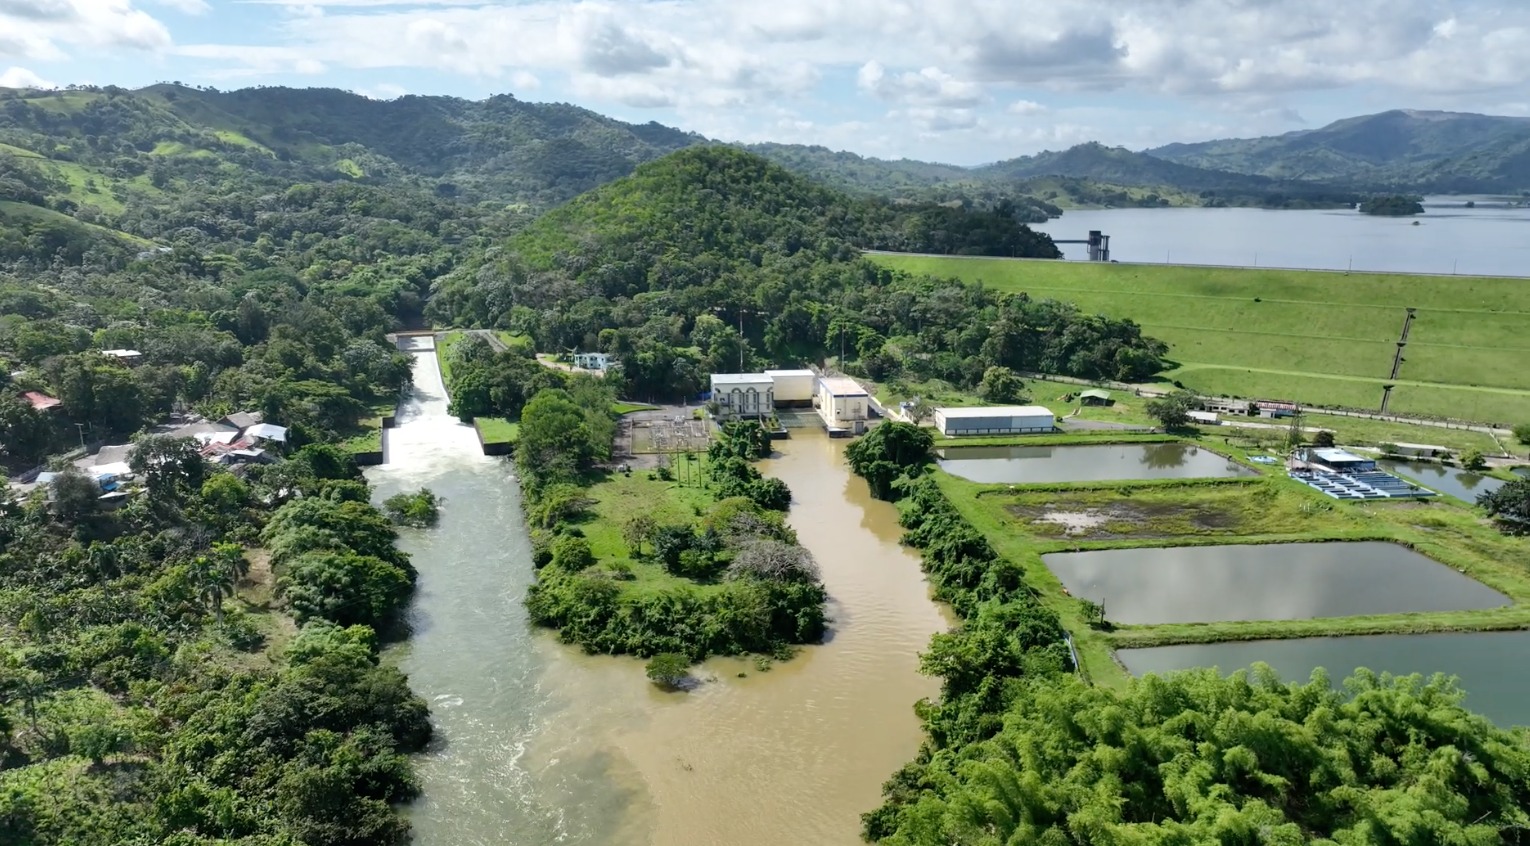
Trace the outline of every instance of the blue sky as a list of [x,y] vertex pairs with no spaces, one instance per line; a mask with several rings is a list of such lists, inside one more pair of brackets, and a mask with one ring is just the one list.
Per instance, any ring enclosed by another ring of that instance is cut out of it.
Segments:
[[791,0],[630,0],[595,2],[448,0],[0,0],[0,86],[31,87],[86,83],[138,86],[168,79],[228,89],[252,85],[328,86],[385,99],[407,94],[445,94],[473,98],[508,92],[524,99],[571,102],[631,121],[653,120],[727,140],[813,143],[866,154],[976,164],[1094,140],[1136,148],[1183,140],[1258,135],[1315,127],[1338,118],[1392,108],[1444,109],[1530,115],[1530,0]]

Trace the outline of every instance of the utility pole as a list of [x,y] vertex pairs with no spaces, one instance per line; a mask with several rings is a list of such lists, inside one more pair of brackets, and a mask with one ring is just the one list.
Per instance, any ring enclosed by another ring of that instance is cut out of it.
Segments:
[[76,422],[75,425],[76,425],[79,435],[81,449],[85,450],[85,441],[83,433],[85,424]]

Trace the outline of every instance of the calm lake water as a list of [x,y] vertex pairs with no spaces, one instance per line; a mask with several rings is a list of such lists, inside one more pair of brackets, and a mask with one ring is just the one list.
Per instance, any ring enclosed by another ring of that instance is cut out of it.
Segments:
[[1074,596],[1104,603],[1108,620],[1125,624],[1144,624],[1254,620],[1286,620],[1373,614],[1493,608],[1507,604],[1507,597],[1406,547],[1379,541],[1119,549],[1043,555],[1043,561]]
[[1429,462],[1382,460],[1377,463],[1384,469],[1419,483],[1433,490],[1473,503],[1479,494],[1492,492],[1506,484],[1503,480]]
[[1049,447],[952,447],[939,450],[941,468],[954,475],[981,483],[1042,483],[1190,478],[1227,478],[1254,474],[1218,454],[1191,444],[1122,444]]
[[915,553],[901,544],[896,507],[872,499],[864,481],[851,476],[843,458],[845,443],[815,431],[798,431],[761,470],[786,481],[795,494],[789,520],[820,563],[832,620],[828,640],[762,672],[751,661],[718,658],[692,670],[704,682],[690,693],[664,693],[646,680],[640,659],[585,655],[530,625],[522,601],[534,574],[513,464],[481,454],[472,429],[449,416],[433,352],[417,352],[415,393],[387,441],[389,464],[367,471],[380,497],[426,485],[445,497],[438,529],[406,532],[401,542],[421,573],[411,615],[415,636],[386,655],[408,673],[412,688],[430,702],[437,740],[416,762],[424,794],[407,809],[419,846],[631,846],[859,844],[859,815],[878,806],[882,783],[916,754],[922,735],[913,704],[938,693],[938,681],[918,673],[918,653],[951,621],[930,597]]
[[1305,681],[1316,667],[1325,667],[1335,684],[1359,667],[1401,675],[1442,673],[1457,676],[1467,694],[1465,706],[1503,725],[1530,725],[1530,674],[1520,670],[1525,655],[1530,653],[1530,632],[1386,635],[1241,642],[1119,650],[1116,655],[1134,675],[1215,666],[1225,674],[1260,661],[1268,664],[1288,681]]
[[[1200,264],[1384,271],[1441,274],[1530,276],[1530,208],[1487,207],[1490,198],[1438,197],[1426,199],[1426,214],[1411,218],[1375,217],[1348,210],[1278,211],[1232,208],[1072,210],[1036,228],[1061,239],[1084,239],[1089,230],[1100,230],[1111,237],[1112,259],[1125,262]],[[1062,245],[1066,258],[1082,260],[1086,249],[1083,245]],[[1478,201],[1478,208],[1467,209],[1462,206],[1469,198]]]

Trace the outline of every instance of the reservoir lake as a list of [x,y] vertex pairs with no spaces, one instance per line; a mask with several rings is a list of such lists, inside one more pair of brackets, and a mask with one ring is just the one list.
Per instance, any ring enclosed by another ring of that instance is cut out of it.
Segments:
[[[1073,210],[1034,228],[1061,239],[1084,239],[1091,229],[1110,235],[1112,259],[1122,262],[1199,264],[1438,274],[1530,276],[1530,207],[1510,208],[1491,197],[1430,197],[1425,200],[1426,213],[1412,218],[1374,217],[1351,210],[1270,210],[1239,208],[1190,208]],[[1066,259],[1084,259],[1085,245],[1062,245]],[[1473,209],[1463,207],[1468,200],[1478,203]]]

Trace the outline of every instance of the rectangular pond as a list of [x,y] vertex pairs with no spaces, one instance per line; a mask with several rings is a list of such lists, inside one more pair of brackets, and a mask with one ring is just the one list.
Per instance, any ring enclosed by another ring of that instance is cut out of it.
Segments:
[[1439,493],[1455,497],[1473,504],[1479,494],[1493,492],[1505,484],[1504,480],[1430,462],[1414,461],[1382,460],[1377,463],[1382,469],[1419,483]]
[[1200,667],[1217,667],[1224,675],[1258,662],[1268,663],[1284,680],[1305,681],[1316,667],[1325,667],[1335,685],[1360,667],[1396,675],[1441,673],[1457,676],[1467,695],[1465,706],[1504,726],[1530,724],[1530,674],[1519,669],[1530,650],[1530,632],[1514,632],[1377,635],[1187,645],[1119,650],[1116,656],[1132,674],[1162,673]]
[[1034,483],[1089,482],[1185,478],[1227,478],[1257,475],[1221,455],[1193,444],[1165,443],[1161,444],[1110,444],[1048,447],[1010,446],[986,447],[950,447],[940,450],[938,462],[942,469],[959,477],[982,483]]
[[1508,597],[1407,547],[1380,541],[1119,549],[1047,554],[1042,560],[1074,596],[1105,604],[1106,619],[1119,624],[1148,624],[1258,620],[1286,620],[1411,612],[1484,609],[1508,605]]

